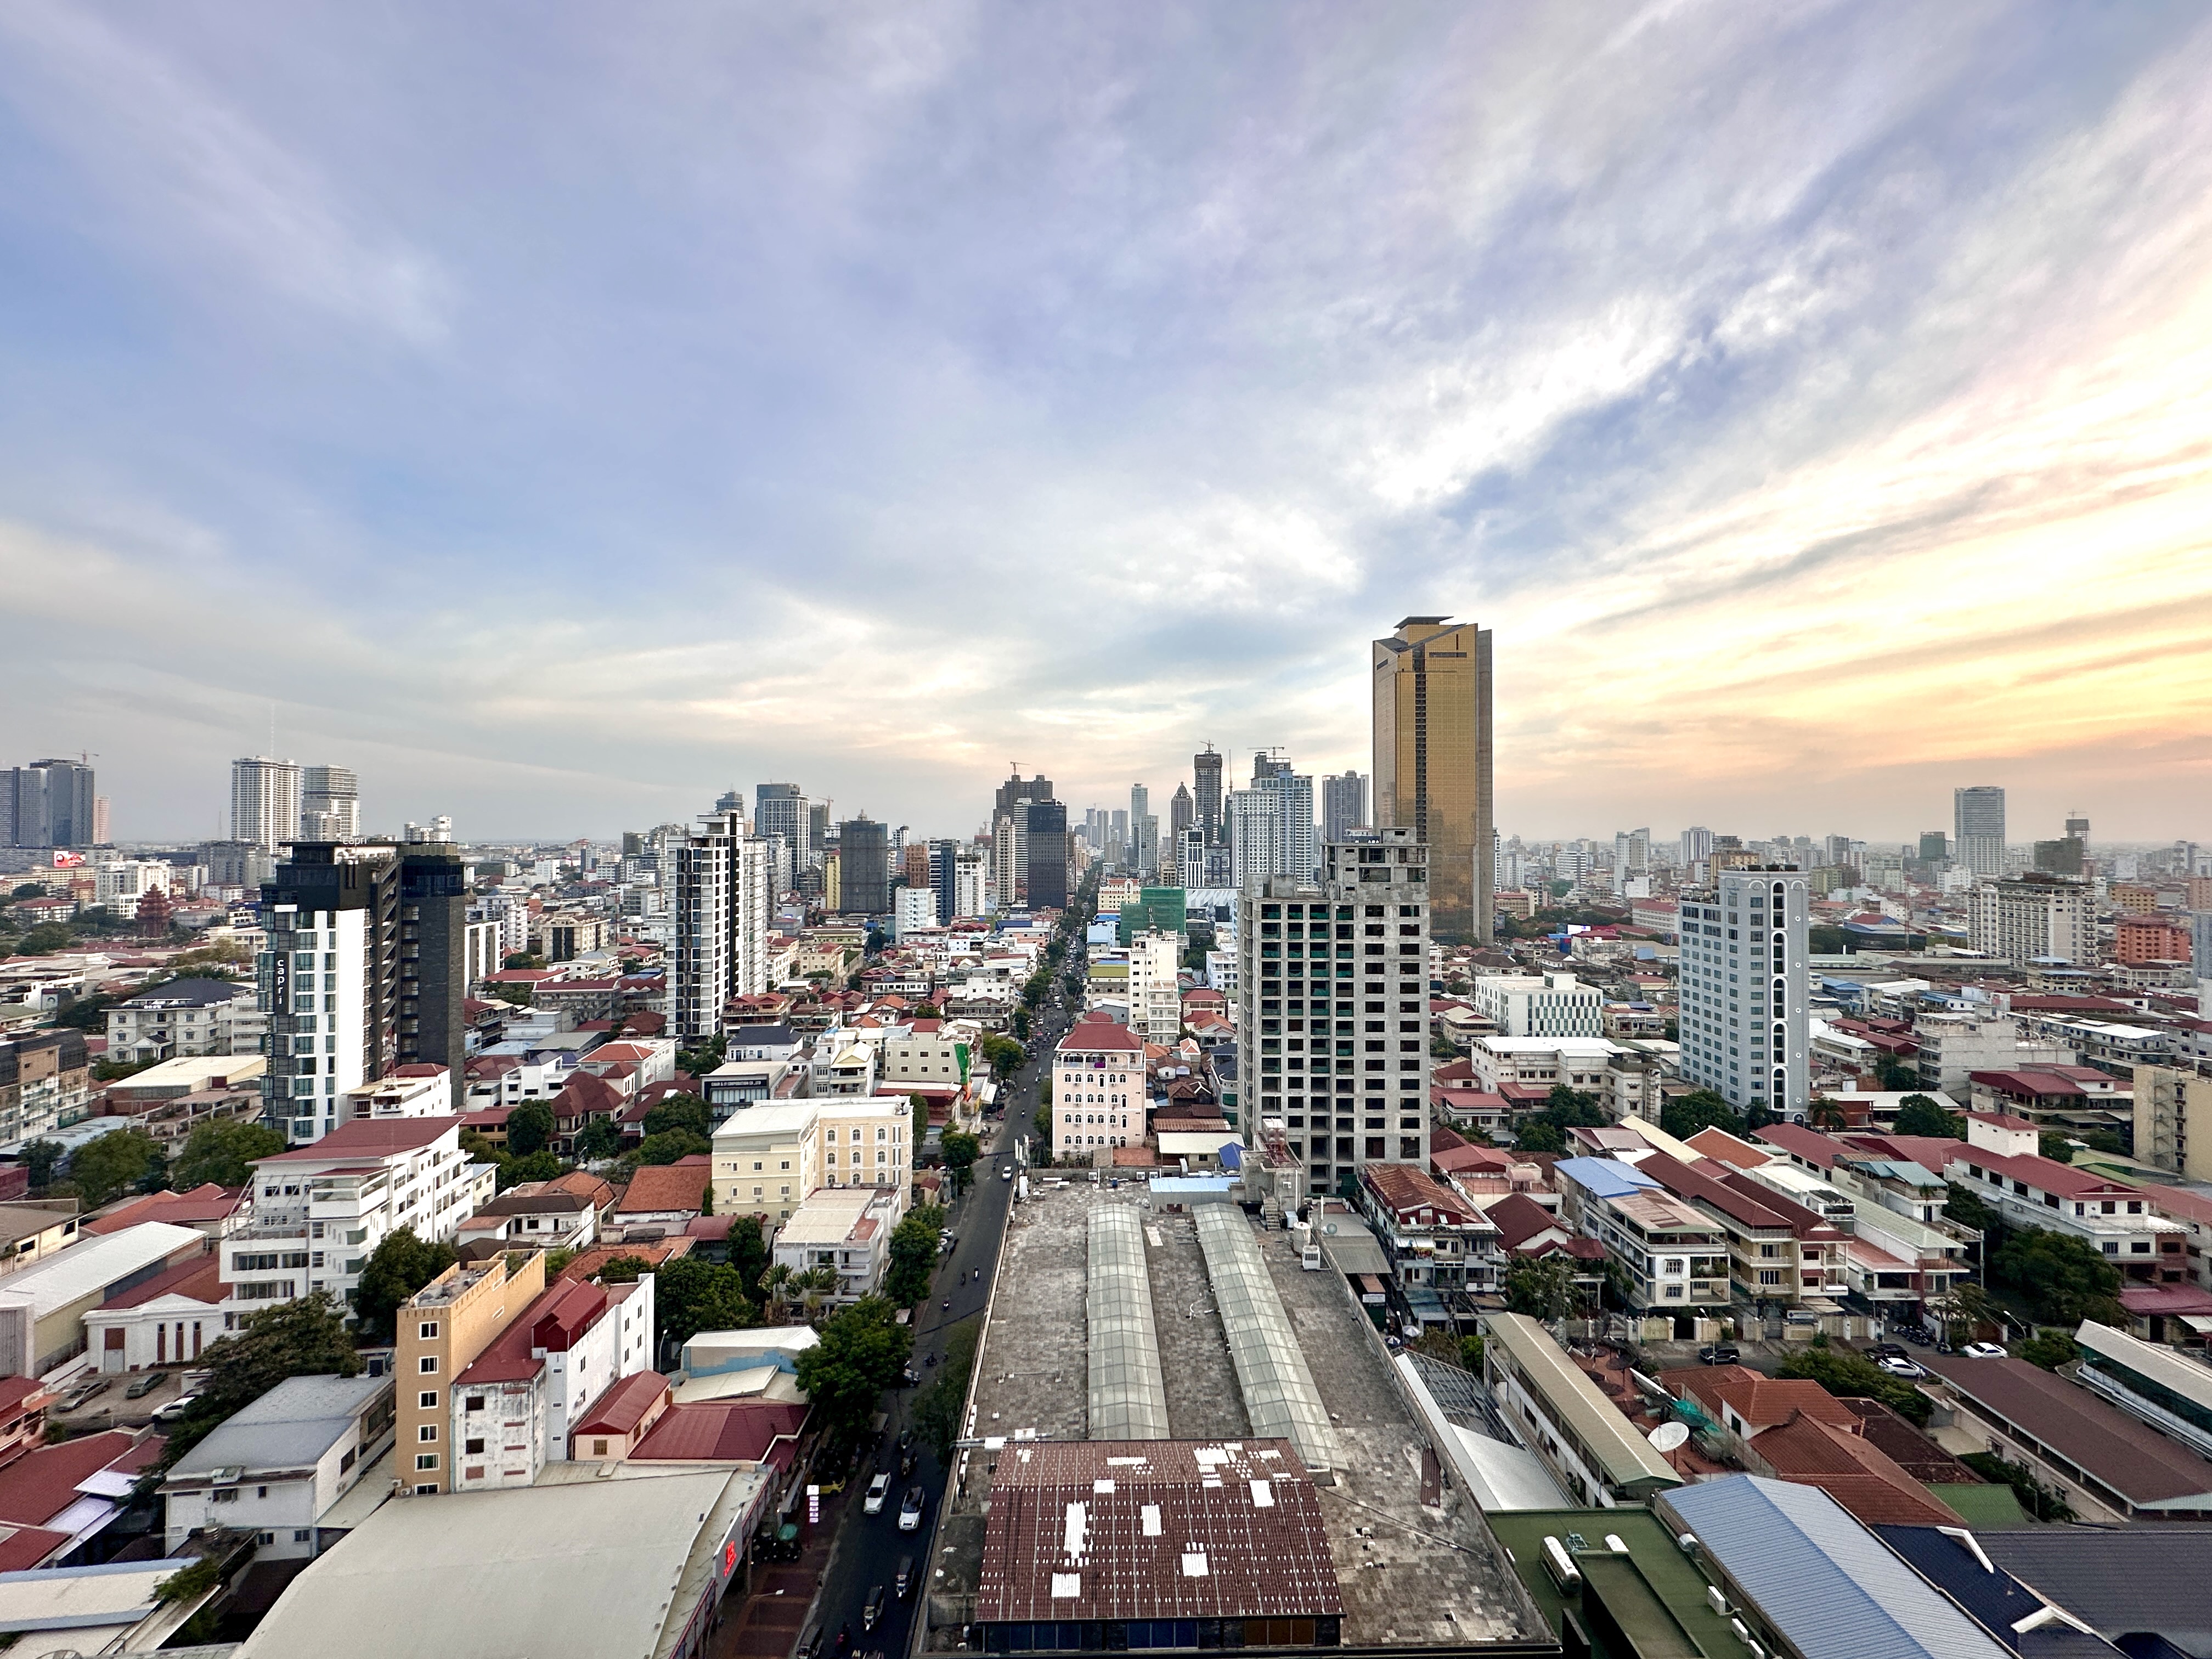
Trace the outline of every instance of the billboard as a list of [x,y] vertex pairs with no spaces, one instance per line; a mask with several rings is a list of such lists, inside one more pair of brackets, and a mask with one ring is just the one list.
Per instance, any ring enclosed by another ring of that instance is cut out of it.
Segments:
[[83,853],[57,849],[52,855],[52,865],[56,869],[82,866],[86,861]]

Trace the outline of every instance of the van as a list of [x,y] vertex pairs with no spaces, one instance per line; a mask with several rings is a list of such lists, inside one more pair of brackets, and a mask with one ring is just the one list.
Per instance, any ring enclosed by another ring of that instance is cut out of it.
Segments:
[[897,1563],[894,1583],[896,1595],[900,1599],[905,1599],[912,1588],[913,1581],[914,1557],[908,1554],[901,1557]]
[[806,1627],[794,1651],[793,1659],[819,1659],[823,1650],[823,1628],[818,1621]]

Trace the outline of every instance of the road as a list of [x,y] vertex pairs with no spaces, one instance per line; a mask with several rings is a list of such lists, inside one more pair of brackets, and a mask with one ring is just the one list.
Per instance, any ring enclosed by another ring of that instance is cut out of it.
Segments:
[[[890,1495],[880,1515],[865,1516],[860,1498],[875,1469],[865,1460],[854,1469],[840,1536],[823,1584],[817,1616],[824,1632],[824,1659],[836,1659],[839,1631],[848,1630],[852,1654],[881,1652],[896,1659],[910,1647],[911,1625],[929,1571],[924,1553],[933,1534],[947,1475],[928,1449],[918,1445],[916,1474],[904,1481],[897,1474],[896,1437],[906,1423],[919,1389],[904,1389],[886,1405],[890,1419],[884,1466],[893,1475]],[[1069,1016],[1057,978],[1027,1046],[1030,1057],[1000,1091],[1001,1118],[988,1135],[969,1190],[955,1202],[947,1223],[956,1232],[956,1249],[942,1261],[931,1297],[917,1307],[914,1364],[926,1389],[938,1374],[951,1326],[980,1316],[986,1307],[1012,1202],[1014,1182],[1000,1178],[1000,1170],[1013,1161],[1015,1139],[1033,1132],[1037,1084]],[[922,1485],[928,1498],[921,1528],[910,1534],[896,1530],[899,1494],[910,1484]],[[862,1609],[870,1588],[884,1586],[884,1614],[872,1631],[862,1629]],[[899,1562],[914,1558],[915,1583],[907,1600],[896,1599],[891,1591]],[[1069,964],[1083,961],[1079,945]]]

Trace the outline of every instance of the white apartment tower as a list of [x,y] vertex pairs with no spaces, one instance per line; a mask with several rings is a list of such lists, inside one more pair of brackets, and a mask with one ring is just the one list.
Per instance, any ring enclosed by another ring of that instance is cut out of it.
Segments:
[[1128,968],[1129,1018],[1132,1029],[1145,1042],[1172,1046],[1181,1035],[1181,995],[1177,971],[1182,935],[1153,929],[1134,934],[1127,951]]
[[981,849],[963,849],[954,855],[954,918],[979,918],[987,913],[988,869],[988,859]]
[[302,769],[294,762],[258,756],[234,760],[233,766],[232,796],[233,840],[272,851],[301,837],[302,800]]
[[1952,855],[1961,866],[1978,876],[2002,876],[2005,866],[2006,809],[2005,790],[1997,786],[1961,787],[1954,790],[1954,837]]
[[358,840],[361,834],[357,775],[350,769],[314,764],[301,769],[299,834],[310,841],[349,842]]
[[1784,1117],[1802,1121],[1809,1105],[1807,932],[1809,891],[1806,876],[1789,866],[1723,871],[1715,887],[1685,891],[1680,901],[1680,1064],[1685,1079],[1719,1094],[1739,1113],[1755,1104]]
[[2038,960],[2094,964],[2097,958],[2095,921],[2087,890],[2082,884],[2038,872],[2014,879],[1980,883],[1974,890],[1970,938],[1974,949],[2021,964]]
[[1275,875],[1239,894],[1237,975],[1246,1135],[1279,1127],[1293,1155],[1304,1161],[1311,1194],[1349,1195],[1366,1163],[1400,1163],[1425,1169],[1428,1159],[1429,1023],[1426,989],[1429,928],[1428,850],[1412,827],[1395,826],[1327,847],[1321,884]]
[[663,857],[672,861],[672,1035],[683,1041],[699,1041],[720,1033],[724,1007],[732,996],[760,994],[767,989],[767,935],[773,903],[774,848],[768,841],[747,836],[742,811],[704,815],[701,830],[670,842]]

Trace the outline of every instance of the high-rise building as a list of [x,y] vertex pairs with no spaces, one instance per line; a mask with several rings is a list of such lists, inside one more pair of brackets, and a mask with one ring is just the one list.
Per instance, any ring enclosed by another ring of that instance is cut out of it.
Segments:
[[1946,833],[1940,830],[1921,832],[1918,838],[1917,859],[1925,862],[1947,862],[1950,856],[1949,842]]
[[1131,841],[1127,862],[1129,872],[1141,878],[1150,875],[1157,865],[1157,843],[1156,823],[1149,811],[1149,790],[1145,785],[1133,785],[1130,793],[1129,822]]
[[963,844],[951,838],[933,839],[926,844],[926,884],[935,896],[937,915],[940,921],[948,922],[963,914],[959,908],[958,881],[958,860]]
[[1021,808],[994,812],[992,829],[991,885],[993,908],[1002,912],[1017,908],[1027,890],[1027,804]]
[[272,850],[301,838],[302,769],[294,762],[258,756],[234,760],[233,766],[232,796],[232,838]]
[[1996,786],[1961,787],[1954,790],[1954,855],[1962,866],[1978,876],[1999,876],[2004,872],[2006,827],[2005,790]]
[[767,991],[767,938],[773,902],[774,843],[747,834],[741,812],[704,815],[700,830],[671,838],[661,854],[672,875],[670,1034],[686,1042],[719,1036],[725,1006],[732,997]]
[[2039,872],[2014,878],[1976,884],[1969,936],[1973,949],[2022,965],[2037,960],[2094,965],[2097,960],[2094,911],[2087,889],[2080,882]]
[[2077,811],[2069,813],[2064,821],[2064,834],[2066,837],[2081,842],[2086,849],[2090,832],[2090,823],[2088,818]]
[[1112,862],[1126,863],[1129,856],[1129,822],[1127,809],[1114,809],[1109,815],[1108,839],[1104,847],[1105,856]]
[[40,848],[75,848],[104,844],[96,821],[99,798],[94,792],[94,773],[88,764],[60,759],[41,759],[24,767],[0,770],[0,846]]
[[397,946],[398,1064],[434,1064],[447,1068],[455,1111],[461,1109],[465,1095],[468,1024],[464,1003],[472,984],[468,935],[469,869],[449,840],[405,844],[398,851],[399,925]]
[[270,1016],[270,1058],[264,1088],[269,1124],[296,1145],[316,1140],[337,1127],[346,1091],[385,1076],[399,1063],[398,942],[401,929],[401,873],[395,848],[299,842],[262,890],[262,919],[269,940],[259,958],[259,988]]
[[1322,781],[1322,838],[1324,845],[1333,845],[1348,839],[1352,830],[1368,827],[1368,780],[1364,775],[1347,770],[1345,774],[1326,775]]
[[1438,936],[1487,940],[1492,936],[1493,850],[1492,632],[1434,616],[1403,618],[1395,634],[1372,645],[1374,816],[1378,824],[1410,827],[1430,849],[1431,925]]
[[358,839],[361,833],[357,775],[351,769],[313,764],[301,769],[301,815],[298,833],[303,838],[313,841],[346,842]]
[[808,830],[808,864],[817,863],[834,838],[831,816],[834,802],[825,800],[807,805]]
[[1171,843],[1178,842],[1183,831],[1192,827],[1195,821],[1194,802],[1188,785],[1179,782],[1171,799],[1169,832]]
[[1031,909],[1048,908],[1063,909],[1067,905],[1069,884],[1069,846],[1066,806],[1055,800],[1033,800],[1027,804],[1027,902]]
[[1194,757],[1194,823],[1203,830],[1209,843],[1219,843],[1224,835],[1223,757],[1209,742]]
[[1705,826],[1691,826],[1682,832],[1680,845],[1681,860],[1687,865],[1710,859],[1715,848],[1716,839],[1713,832]]
[[1241,892],[1254,893],[1276,877],[1294,878],[1288,817],[1291,798],[1282,791],[1254,789],[1230,791],[1225,805],[1225,835],[1230,854],[1232,882]]
[[95,795],[94,800],[92,830],[93,845],[103,847],[112,845],[110,813],[110,799],[105,795]]
[[1360,1166],[1377,1162],[1427,1167],[1429,1039],[1426,963],[1430,908],[1429,852],[1409,827],[1393,826],[1326,847],[1322,883],[1274,877],[1238,897],[1238,989],[1247,1139],[1279,1132],[1308,1170],[1310,1194],[1348,1195],[1356,1190]]
[[1017,805],[1054,799],[1054,784],[1041,774],[1029,780],[1023,780],[1017,766],[1009,780],[999,786],[994,800],[994,810],[1000,811],[1012,811]]
[[762,837],[781,837],[788,848],[793,870],[811,865],[816,848],[810,803],[796,785],[787,783],[763,783],[756,786],[753,834]]
[[1680,1068],[1684,1079],[1718,1093],[1739,1113],[1756,1105],[1784,1118],[1803,1121],[1810,1100],[1808,937],[1809,884],[1805,874],[1780,867],[1723,870],[1711,887],[1686,890],[1680,900],[1680,975],[1678,993]]
[[841,857],[841,913],[871,915],[887,914],[890,908],[887,827],[863,814],[842,823],[838,830]]
[[978,848],[963,848],[955,857],[953,919],[980,918],[988,913],[989,885],[989,859],[985,850]]

